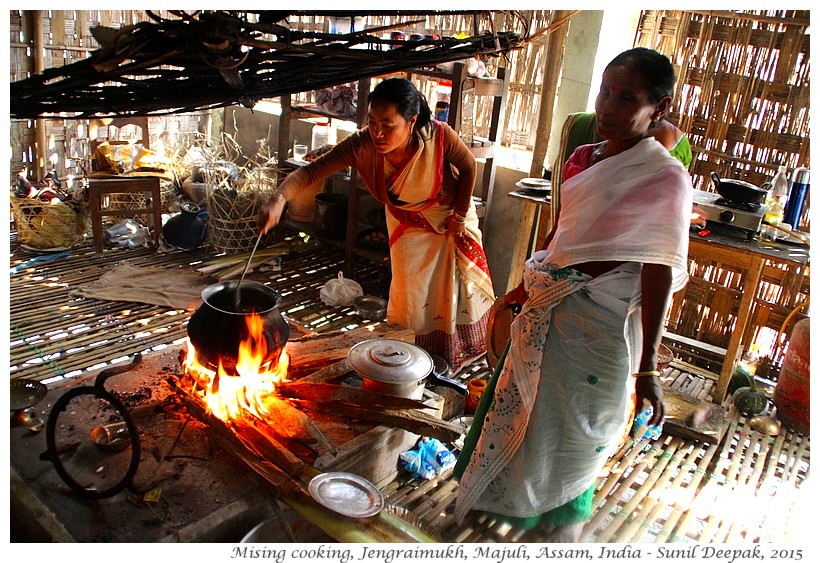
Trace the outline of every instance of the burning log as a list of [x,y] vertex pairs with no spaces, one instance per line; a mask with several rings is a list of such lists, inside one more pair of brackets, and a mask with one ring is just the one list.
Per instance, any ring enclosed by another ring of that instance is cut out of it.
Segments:
[[332,381],[351,371],[352,369],[346,357],[345,358],[322,368],[299,380],[300,382],[321,383]]
[[281,494],[291,494],[297,491],[301,491],[302,487],[296,479],[305,471],[305,463],[274,438],[261,432],[259,427],[249,423],[244,419],[235,419],[228,423],[208,412],[206,406],[194,396],[188,394],[179,386],[171,383],[181,395],[190,414],[208,426],[211,434],[218,443],[260,474]]
[[276,396],[271,394],[262,397],[262,403],[268,420],[276,420],[276,432],[301,441],[315,440],[330,452],[335,454],[336,449],[328,440],[316,424],[302,411]]

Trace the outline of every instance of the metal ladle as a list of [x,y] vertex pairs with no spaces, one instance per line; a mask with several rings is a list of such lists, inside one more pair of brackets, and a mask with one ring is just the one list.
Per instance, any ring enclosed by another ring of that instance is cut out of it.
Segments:
[[259,235],[258,235],[252,250],[246,263],[236,287],[234,294],[234,310],[237,311],[241,303],[241,285],[248,270],[252,259],[254,254],[263,235],[264,234],[260,231]]

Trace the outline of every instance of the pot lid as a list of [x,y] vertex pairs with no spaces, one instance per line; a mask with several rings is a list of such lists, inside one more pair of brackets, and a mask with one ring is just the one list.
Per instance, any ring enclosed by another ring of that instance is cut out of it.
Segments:
[[430,355],[423,349],[413,344],[398,340],[377,338],[360,342],[351,347],[348,353],[348,360],[353,370],[361,376],[384,383],[404,383],[417,381],[426,377],[430,374],[433,368],[433,361]]

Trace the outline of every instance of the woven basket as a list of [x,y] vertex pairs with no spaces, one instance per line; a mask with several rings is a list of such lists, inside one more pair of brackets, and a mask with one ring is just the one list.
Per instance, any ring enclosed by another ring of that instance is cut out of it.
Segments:
[[[276,175],[268,175],[265,171],[247,176],[240,189],[224,188],[225,184],[211,184],[206,175],[208,222],[208,243],[218,251],[230,254],[250,251],[256,243],[259,208],[273,196],[276,188]],[[263,240],[267,243],[268,235]]]
[[86,205],[77,204],[78,208],[55,199],[50,202],[44,202],[36,199],[11,197],[11,204],[19,243],[38,249],[61,249],[70,248],[82,242],[88,226],[88,211]]

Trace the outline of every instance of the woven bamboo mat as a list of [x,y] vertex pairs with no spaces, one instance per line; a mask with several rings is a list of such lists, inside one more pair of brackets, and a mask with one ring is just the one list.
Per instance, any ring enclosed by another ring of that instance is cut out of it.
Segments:
[[[745,418],[728,406],[725,437],[716,445],[665,435],[651,443],[627,441],[603,469],[594,499],[594,514],[585,531],[587,541],[606,543],[803,542],[801,523],[813,521],[808,517],[810,439],[785,430],[775,437],[763,436],[750,428]],[[94,369],[135,352],[153,351],[185,339],[187,316],[184,312],[137,304],[69,298],[69,287],[96,279],[115,264],[126,261],[137,265],[193,268],[208,256],[206,250],[160,253],[144,249],[108,250],[100,255],[87,246],[73,249],[68,257],[28,264],[11,275],[10,332],[11,377],[48,381]],[[541,542],[545,537],[540,529],[523,533],[483,513],[473,512],[459,525],[452,514],[458,486],[450,471],[423,483],[403,473],[382,489],[386,501],[440,540],[450,542]],[[280,271],[248,274],[251,278],[271,285],[282,293],[281,311],[305,328],[318,332],[362,325],[352,310],[323,306],[317,291],[343,268],[343,254],[339,248],[307,244],[303,250],[285,256]],[[716,380],[690,371],[688,365],[674,363],[664,373],[665,385],[698,398],[708,398]],[[370,292],[384,286],[383,270],[362,260],[354,277]],[[489,377],[489,368],[483,359],[464,368],[452,377],[462,381]],[[12,236],[11,267],[19,266],[34,257],[17,246]]]
[[[135,265],[194,269],[214,254],[206,249],[165,252],[157,252],[145,248],[127,249],[110,249],[96,254],[89,242],[57,257],[30,252],[18,245],[12,233],[10,263],[12,270],[10,281],[10,370],[12,379],[25,378],[47,383],[103,367],[112,361],[137,353],[147,353],[184,341],[190,312],[169,310],[163,307],[129,302],[105,301],[73,297],[68,293],[72,288],[96,280],[116,265],[125,262]],[[281,270],[248,273],[247,278],[267,284],[281,292],[280,310],[299,325],[316,332],[362,326],[362,322],[351,308],[328,307],[319,300],[319,289],[344,268],[344,256],[340,248],[314,243],[307,243],[283,258]],[[354,277],[367,292],[386,291],[383,268],[359,260]]]
[[[732,542],[785,543],[806,541],[800,519],[807,502],[801,492],[808,485],[809,465],[809,439],[784,429],[775,437],[764,436],[749,427],[747,419],[727,404],[726,433],[718,445],[663,434],[652,442],[627,441],[604,468],[595,493],[593,515],[584,532],[585,541],[599,543],[727,543]],[[487,514],[471,512],[462,524],[455,523],[452,512],[457,492],[457,483],[449,470],[432,480],[422,482],[402,477],[382,489],[387,501],[402,508],[436,537],[448,542],[521,542],[538,543],[545,540],[545,532],[537,529],[521,532]],[[714,385],[713,380],[681,371],[673,365],[664,372],[665,385],[698,398],[707,399]]]

